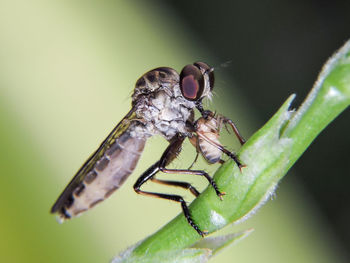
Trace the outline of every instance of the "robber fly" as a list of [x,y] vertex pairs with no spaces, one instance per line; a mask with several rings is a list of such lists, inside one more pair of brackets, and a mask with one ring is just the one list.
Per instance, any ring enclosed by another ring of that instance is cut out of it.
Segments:
[[[156,68],[146,73],[137,80],[132,97],[132,108],[107,137],[100,146],[81,167],[51,209],[51,213],[58,213],[60,219],[64,220],[78,215],[91,208],[111,195],[115,190],[119,188],[135,168],[148,138],[154,135],[161,135],[170,143],[158,161],[145,171],[138,179],[134,185],[134,190],[140,194],[171,200],[181,203],[183,212],[189,224],[201,235],[205,235],[194,222],[184,199],[180,195],[175,195],[151,192],[141,190],[141,186],[149,180],[171,186],[178,186],[189,190],[197,197],[200,193],[188,183],[155,179],[155,175],[160,171],[164,173],[189,174],[204,176],[219,196],[224,195],[219,190],[212,178],[205,172],[200,170],[180,169],[168,169],[167,167],[180,153],[182,144],[186,137],[190,138],[196,136],[201,139],[205,138],[199,128],[206,125],[195,125],[194,114],[194,109],[197,108],[201,114],[203,119],[212,118],[210,112],[203,109],[202,102],[203,98],[210,98],[214,83],[214,75],[213,68],[202,62],[195,63],[185,66],[179,75],[174,69],[167,67]],[[241,165],[236,156],[225,149],[209,136],[207,142],[213,142],[212,145],[235,160],[237,164]],[[200,153],[205,157],[210,156],[202,149]]]

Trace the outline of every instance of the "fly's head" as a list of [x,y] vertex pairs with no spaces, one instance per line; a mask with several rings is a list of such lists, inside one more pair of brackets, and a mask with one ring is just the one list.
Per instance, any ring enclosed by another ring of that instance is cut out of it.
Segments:
[[180,74],[180,89],[183,97],[187,100],[195,102],[196,108],[201,112],[202,116],[206,118],[208,112],[204,110],[202,106],[202,100],[205,98],[211,98],[212,94],[212,90],[214,86],[214,69],[207,64],[203,62],[195,62],[195,63],[187,65],[183,68]]

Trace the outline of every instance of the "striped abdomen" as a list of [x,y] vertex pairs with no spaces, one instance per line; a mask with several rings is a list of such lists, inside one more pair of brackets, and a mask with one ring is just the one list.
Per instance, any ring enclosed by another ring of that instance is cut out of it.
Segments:
[[221,127],[221,121],[220,116],[209,116],[206,120],[203,116],[198,120],[196,124],[197,142],[197,148],[208,163],[213,164],[220,161],[222,155],[222,151],[220,149],[221,144],[219,140],[220,135],[219,135]]
[[[222,154],[221,150],[217,147],[209,143],[205,140],[200,137],[198,139],[198,144],[202,155],[206,160],[208,163],[213,164],[219,161],[220,161]],[[204,133],[205,136],[213,142],[220,145],[217,134],[213,133]]]
[[85,176],[79,185],[74,189],[69,197],[70,201],[59,211],[60,217],[64,219],[73,217],[91,208],[108,197],[117,189],[121,186],[128,176],[132,173],[136,166],[145,145],[145,139],[132,137],[128,131],[126,131],[106,150],[101,158],[97,161],[89,172]]

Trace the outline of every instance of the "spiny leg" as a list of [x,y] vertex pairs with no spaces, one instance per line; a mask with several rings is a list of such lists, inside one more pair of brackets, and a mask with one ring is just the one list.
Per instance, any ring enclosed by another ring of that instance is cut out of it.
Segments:
[[205,231],[201,231],[197,225],[195,223],[192,218],[188,207],[186,203],[182,197],[178,195],[172,195],[160,193],[150,192],[143,191],[138,188],[135,188],[135,191],[140,194],[147,196],[155,197],[170,200],[181,203],[181,205],[184,215],[190,226],[196,230],[198,234],[203,237],[208,233]]
[[200,194],[200,192],[194,187],[189,183],[185,182],[172,181],[166,180],[162,180],[152,177],[151,180],[153,182],[165,185],[178,187],[186,189],[191,191],[190,192],[195,196],[198,197]]
[[174,174],[180,174],[197,175],[204,176],[208,181],[209,183],[214,189],[217,195],[221,200],[222,198],[222,196],[226,194],[224,192],[220,192],[215,182],[209,175],[209,174],[204,171],[200,170],[195,170],[177,169],[168,169],[164,167],[160,167],[160,170],[165,173]]
[[197,175],[204,176],[212,187],[213,187],[217,195],[221,200],[223,198],[222,197],[225,193],[220,192],[216,184],[212,178],[204,171],[200,170],[180,169],[167,169],[166,167],[174,158],[179,152],[179,150],[184,139],[182,136],[182,140],[180,145],[175,139],[173,143],[175,145],[171,148],[172,144],[170,144],[163,154],[160,160],[159,168],[161,172],[172,174],[182,174]]
[[207,234],[205,231],[201,231],[197,225],[194,222],[192,218],[188,207],[186,203],[182,197],[178,195],[173,195],[160,193],[150,192],[144,191],[140,189],[142,185],[154,176],[159,170],[159,161],[158,161],[142,174],[138,179],[134,185],[134,189],[136,193],[141,194],[147,196],[156,197],[165,199],[170,200],[181,203],[181,206],[185,217],[188,222],[192,228],[194,228],[197,232],[197,233],[203,237]]
[[168,165],[177,155],[180,151],[182,143],[184,139],[182,136],[178,136],[173,139],[163,154],[160,160],[154,164],[143,173],[138,179],[134,185],[134,190],[138,193],[144,195],[161,198],[174,201],[181,203],[182,210],[186,219],[193,229],[194,228],[197,232],[197,233],[203,237],[207,234],[205,231],[201,231],[197,225],[194,222],[192,218],[188,207],[186,203],[182,197],[178,195],[173,195],[160,193],[150,192],[145,191],[141,190],[141,186],[146,182],[154,177],[156,173],[160,171],[162,167]]

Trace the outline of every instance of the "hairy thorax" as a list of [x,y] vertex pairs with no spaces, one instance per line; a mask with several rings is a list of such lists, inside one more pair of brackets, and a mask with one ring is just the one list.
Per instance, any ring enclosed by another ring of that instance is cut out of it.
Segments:
[[178,83],[178,75],[176,71],[168,68],[160,68],[151,71],[142,76],[136,84],[135,90],[133,96],[133,106],[136,107],[136,113],[139,119],[141,125],[137,125],[134,133],[142,133],[146,136],[150,136],[158,134],[169,140],[179,133],[186,135],[189,133],[186,125],[187,121],[193,121],[194,114],[193,109],[195,107],[195,103],[187,100],[182,96]]

